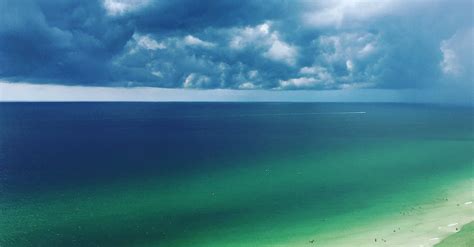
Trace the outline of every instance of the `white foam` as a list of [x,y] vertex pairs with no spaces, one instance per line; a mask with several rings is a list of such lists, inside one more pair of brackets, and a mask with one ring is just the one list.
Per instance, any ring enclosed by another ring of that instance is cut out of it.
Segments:
[[458,223],[452,223],[448,225],[448,227],[452,227],[458,225]]
[[468,205],[474,203],[472,201],[468,201],[468,202],[463,203],[466,205]]
[[437,237],[433,238],[431,238],[430,241],[436,241],[440,239]]

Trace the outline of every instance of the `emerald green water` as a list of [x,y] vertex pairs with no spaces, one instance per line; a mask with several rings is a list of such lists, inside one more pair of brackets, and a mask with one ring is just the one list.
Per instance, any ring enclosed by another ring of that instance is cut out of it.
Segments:
[[[463,108],[417,105],[356,104],[109,104],[90,103],[69,105],[1,104],[1,116],[0,237],[0,246],[285,246],[296,243],[306,246],[312,238],[323,243],[376,221],[396,217],[400,212],[420,203],[436,202],[445,196],[445,189],[459,181],[473,178],[473,116],[471,108]],[[48,114],[52,119],[37,118]]]
[[474,222],[472,222],[464,226],[460,232],[453,235],[442,241],[440,244],[436,245],[436,247],[449,247],[453,246],[462,247],[468,247],[474,245]]

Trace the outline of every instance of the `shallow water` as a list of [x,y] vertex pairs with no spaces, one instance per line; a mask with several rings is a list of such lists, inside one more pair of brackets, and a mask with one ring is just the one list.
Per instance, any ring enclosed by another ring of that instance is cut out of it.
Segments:
[[472,178],[473,123],[474,119],[472,108],[399,104],[287,103],[1,103],[0,108],[0,246],[266,246],[283,245],[291,242],[327,238],[338,232],[350,232],[379,219],[384,219],[416,203],[424,203],[443,199],[443,188],[462,180]]

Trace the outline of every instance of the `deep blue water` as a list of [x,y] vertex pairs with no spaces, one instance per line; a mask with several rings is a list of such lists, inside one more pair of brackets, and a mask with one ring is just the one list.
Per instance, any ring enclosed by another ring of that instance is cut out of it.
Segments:
[[[7,176],[2,178],[2,186],[11,190],[23,190],[40,189],[52,186],[63,186],[126,178],[148,174],[163,176],[192,173],[197,170],[210,169],[219,169],[223,166],[236,164],[236,162],[227,162],[227,157],[240,157],[245,160],[271,153],[290,153],[294,150],[316,145],[321,151],[338,145],[342,148],[353,143],[392,140],[402,138],[472,138],[464,134],[472,127],[472,109],[424,105],[396,104],[302,103],[1,103],[0,108],[0,168]],[[366,114],[327,114],[325,113],[366,112]],[[450,117],[456,117],[456,121],[450,121]]]

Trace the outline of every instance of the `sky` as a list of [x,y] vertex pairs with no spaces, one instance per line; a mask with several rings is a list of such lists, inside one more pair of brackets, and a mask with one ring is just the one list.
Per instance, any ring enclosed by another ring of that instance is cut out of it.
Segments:
[[349,1],[269,0],[222,0],[218,1],[204,0],[100,0],[78,1],[26,0],[0,0],[0,101],[30,100],[131,100],[158,101],[162,100],[275,101],[381,101],[463,103],[473,104],[474,78],[474,8],[472,0],[356,0]]

